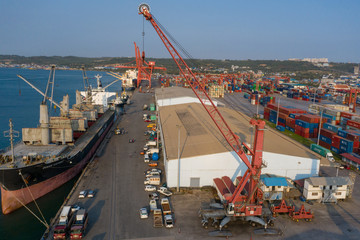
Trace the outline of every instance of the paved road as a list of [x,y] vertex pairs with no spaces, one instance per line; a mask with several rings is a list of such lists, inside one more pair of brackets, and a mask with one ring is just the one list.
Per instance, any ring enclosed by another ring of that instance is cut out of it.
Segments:
[[[133,104],[126,106],[126,114],[122,115],[118,125],[129,132],[124,135],[112,135],[99,157],[95,158],[82,178],[78,187],[69,202],[73,204],[77,204],[87,209],[89,214],[89,223],[86,235],[86,239],[100,240],[103,239],[127,239],[170,236],[171,230],[163,228],[153,228],[152,223],[152,218],[143,220],[139,219],[139,209],[148,205],[148,194],[144,190],[144,171],[149,168],[143,161],[143,156],[139,154],[146,142],[146,137],[143,135],[147,125],[142,119],[143,113],[142,109],[143,105],[154,101],[153,93],[140,93],[136,91],[131,99]],[[93,188],[97,193],[95,198],[86,198],[81,200],[77,199],[78,193],[82,190],[88,190]],[[129,143],[129,138],[135,138],[135,143]]]

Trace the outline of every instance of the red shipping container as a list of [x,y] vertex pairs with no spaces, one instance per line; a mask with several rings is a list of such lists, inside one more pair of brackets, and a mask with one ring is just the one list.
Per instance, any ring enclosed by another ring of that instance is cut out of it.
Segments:
[[270,108],[266,107],[264,107],[264,115],[266,113],[270,113]]
[[285,119],[289,116],[288,115],[280,112],[279,114],[279,118]]
[[359,148],[360,144],[359,145],[360,142],[358,141],[354,141],[353,144],[353,149],[358,148]]
[[340,148],[340,142],[332,142],[331,146],[332,146],[338,149]]
[[295,134],[300,135],[301,135],[301,130],[295,128]]
[[346,112],[341,112],[340,116],[348,119],[352,119],[350,118],[354,115]]
[[320,116],[311,115],[307,114],[308,115],[301,115],[300,118],[302,120],[309,123],[319,123],[320,121]]
[[348,126],[354,127],[360,129],[360,123],[350,120],[348,120],[347,123]]
[[283,123],[281,122],[280,122],[278,122],[278,125],[285,127],[287,126]]
[[335,134],[335,133],[329,130],[321,128],[320,133],[320,135],[322,135],[328,138],[332,139],[332,138]]
[[332,146],[333,146],[337,148],[339,148],[340,144],[340,140],[343,139],[343,138],[337,135],[333,135],[332,140]]
[[310,131],[310,129],[308,128],[299,127],[301,128],[301,132],[305,133],[309,133]]
[[331,145],[325,142],[320,140],[319,143],[319,145],[328,149],[332,148],[331,147]]
[[277,105],[273,104],[267,104],[268,109],[269,108],[277,111],[278,108]]
[[357,135],[352,133],[347,133],[347,134],[346,138],[354,142],[359,141],[360,137],[360,136]]
[[302,136],[305,138],[309,138],[309,133],[302,133],[301,137]]

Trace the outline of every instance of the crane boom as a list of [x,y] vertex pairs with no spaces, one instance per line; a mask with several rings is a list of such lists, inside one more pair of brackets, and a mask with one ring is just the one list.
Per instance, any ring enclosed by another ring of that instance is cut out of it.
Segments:
[[30,83],[30,82],[20,75],[17,75],[17,76],[28,84],[39,93],[43,96],[44,96],[44,100],[42,101],[48,100],[53,104],[57,106],[59,108],[63,110],[63,108],[51,98],[47,97],[47,95],[37,88],[37,87]]
[[[226,199],[235,216],[245,215],[248,216],[261,215],[262,193],[259,187],[259,182],[261,171],[263,142],[265,121],[251,119],[250,124],[255,125],[255,137],[252,150],[249,156],[243,151],[243,145],[248,149],[250,148],[246,146],[246,144],[241,145],[239,138],[230,128],[217,108],[207,93],[204,86],[196,75],[192,71],[168,38],[157,22],[157,21],[150,12],[150,7],[146,4],[141,4],[139,7],[139,14],[143,15],[152,25],[172,57],[186,81],[193,91],[227,142],[245,164],[248,168],[244,174],[240,182],[231,197]],[[241,195],[246,186],[247,184],[247,195]]]
[[230,128],[217,108],[211,99],[195,74],[191,70],[170,41],[168,39],[164,33],[154,19],[152,15],[149,11],[149,7],[145,4],[141,4],[139,8],[139,14],[142,14],[152,25],[158,34],[161,39],[180,70],[180,71],[193,91],[216,125],[224,137],[231,147],[237,154],[250,170],[254,175],[257,172],[253,168],[247,156],[244,152],[237,136],[233,132]]

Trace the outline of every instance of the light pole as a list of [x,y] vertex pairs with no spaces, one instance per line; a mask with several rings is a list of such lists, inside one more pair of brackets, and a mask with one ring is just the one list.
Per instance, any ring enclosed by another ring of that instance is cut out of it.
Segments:
[[276,126],[278,126],[279,110],[280,102],[281,97],[279,97],[278,104],[277,118],[276,121]]
[[178,129],[178,169],[177,184],[177,192],[179,192],[180,184],[180,130],[181,126],[180,125],[176,125]]
[[322,120],[324,109],[323,107],[320,117],[320,119],[318,131],[317,145],[319,145],[320,136],[321,126]]

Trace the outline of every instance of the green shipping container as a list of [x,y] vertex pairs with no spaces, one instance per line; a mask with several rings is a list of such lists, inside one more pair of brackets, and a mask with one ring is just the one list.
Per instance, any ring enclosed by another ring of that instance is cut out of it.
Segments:
[[311,144],[310,147],[311,150],[325,157],[327,153],[331,153],[331,151],[330,150],[316,144]]
[[150,111],[155,111],[155,107],[150,107]]
[[150,120],[155,121],[156,119],[156,115],[151,115],[150,118]]

